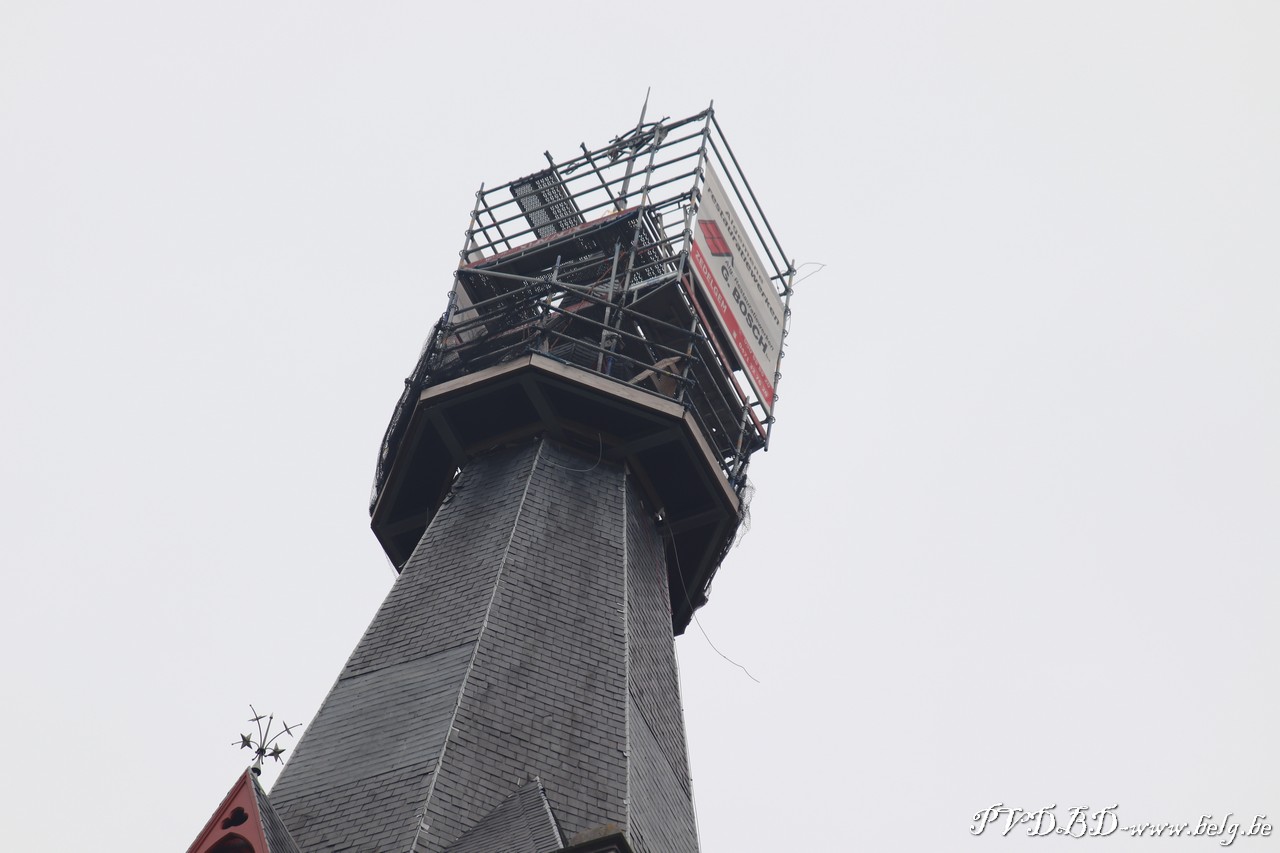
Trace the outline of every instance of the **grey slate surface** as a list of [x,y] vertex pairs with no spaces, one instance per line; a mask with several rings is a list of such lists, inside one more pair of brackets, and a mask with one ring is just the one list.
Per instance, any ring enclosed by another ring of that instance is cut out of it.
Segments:
[[636,853],[684,853],[698,850],[698,845],[677,666],[675,658],[666,558],[662,539],[634,481],[628,481],[627,497],[629,509],[626,529],[628,617],[628,739],[630,750],[629,777],[630,818],[627,835]]
[[[464,674],[470,662],[498,565],[532,462],[532,453],[490,455],[475,461],[457,482],[459,495],[470,495],[470,501],[457,498],[440,512],[392,588],[271,791],[272,801],[304,853],[405,851],[412,843]],[[468,485],[479,481],[486,487],[468,492]]]
[[507,853],[548,853],[562,849],[563,844],[540,781],[532,780],[517,790],[448,848],[447,853],[493,853],[498,850]]
[[261,821],[263,833],[268,849],[265,853],[301,853],[281,819],[274,809],[267,795],[255,778],[253,778],[254,793]]
[[637,853],[680,853],[697,850],[661,537],[623,467],[539,440],[485,454],[469,463],[364,635],[270,794],[272,801],[303,853],[443,853],[499,810],[524,781],[538,777],[564,837],[612,823],[625,829]]
[[539,442],[529,449],[536,459],[515,525],[506,532],[510,543],[493,596],[493,603],[466,686],[427,813],[420,850],[439,852],[499,803],[522,780],[538,776],[565,835],[604,823],[625,823],[626,811],[624,590],[622,572],[624,530],[623,469],[563,450],[551,442]]

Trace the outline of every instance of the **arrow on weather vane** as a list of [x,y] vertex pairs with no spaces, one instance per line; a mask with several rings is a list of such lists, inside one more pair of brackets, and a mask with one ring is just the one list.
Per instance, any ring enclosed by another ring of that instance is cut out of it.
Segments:
[[[257,726],[257,734],[256,739],[252,733],[240,734],[239,747],[251,749],[255,752],[255,759],[250,769],[255,776],[260,775],[263,762],[267,757],[281,763],[285,749],[274,742],[283,735],[293,736],[293,730],[299,727],[299,724],[289,725],[282,720],[280,724],[283,729],[273,734],[271,730],[274,723],[274,714],[261,715],[250,705],[252,716],[249,721]],[[262,725],[265,719],[266,725]]]

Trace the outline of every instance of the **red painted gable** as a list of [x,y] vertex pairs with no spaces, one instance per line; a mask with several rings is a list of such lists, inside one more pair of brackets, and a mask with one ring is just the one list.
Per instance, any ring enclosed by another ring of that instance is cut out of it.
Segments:
[[255,790],[255,781],[250,770],[246,769],[233,786],[195,841],[186,853],[270,853],[264,833],[262,819]]

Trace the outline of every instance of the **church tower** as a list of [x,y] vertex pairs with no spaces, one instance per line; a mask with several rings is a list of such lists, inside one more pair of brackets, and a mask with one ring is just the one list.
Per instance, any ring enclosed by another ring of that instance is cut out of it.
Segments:
[[[673,640],[700,606],[746,511],[748,461],[769,443],[793,271],[709,110],[681,120],[644,121],[610,142],[524,177],[477,193],[447,308],[433,330],[391,419],[381,452],[371,507],[373,529],[400,575],[272,790],[267,806],[300,852],[537,853],[557,850],[680,853],[699,849]],[[241,798],[258,796],[250,779]]]

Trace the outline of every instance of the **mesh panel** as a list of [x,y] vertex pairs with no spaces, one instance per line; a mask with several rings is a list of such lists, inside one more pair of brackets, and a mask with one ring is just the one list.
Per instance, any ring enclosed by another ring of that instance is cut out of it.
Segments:
[[524,215],[540,239],[580,224],[584,221],[574,200],[569,196],[561,179],[553,170],[548,169],[512,184],[511,191]]

